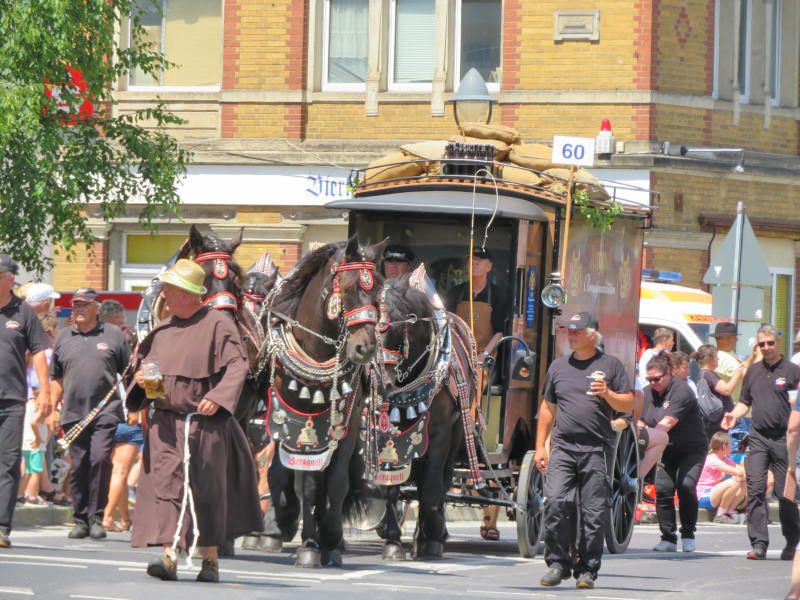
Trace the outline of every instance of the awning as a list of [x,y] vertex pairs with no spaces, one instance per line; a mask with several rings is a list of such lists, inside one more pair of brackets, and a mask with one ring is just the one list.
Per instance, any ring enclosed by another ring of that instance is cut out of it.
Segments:
[[547,217],[540,207],[530,201],[501,194],[497,197],[493,194],[482,193],[478,192],[474,194],[470,191],[437,190],[433,191],[400,192],[331,201],[325,204],[326,208],[340,210],[347,209],[368,211],[407,212],[434,214],[459,214],[470,215],[474,212],[476,216],[490,216],[496,212],[496,216],[535,221],[548,221]]

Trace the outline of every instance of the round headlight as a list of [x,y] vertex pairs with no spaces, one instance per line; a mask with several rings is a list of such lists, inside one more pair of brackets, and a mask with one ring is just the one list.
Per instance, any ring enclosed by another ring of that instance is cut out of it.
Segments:
[[544,305],[549,308],[557,308],[566,303],[567,297],[567,293],[561,282],[560,273],[553,273],[547,277],[547,283],[541,293],[541,299]]

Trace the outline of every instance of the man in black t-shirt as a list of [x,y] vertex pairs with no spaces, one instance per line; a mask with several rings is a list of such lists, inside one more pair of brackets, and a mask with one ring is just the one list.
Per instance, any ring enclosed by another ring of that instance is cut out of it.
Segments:
[[[784,490],[788,458],[786,443],[786,434],[790,412],[789,391],[798,389],[800,378],[800,368],[785,358],[780,352],[780,337],[773,325],[764,325],[757,331],[757,342],[763,357],[762,361],[754,363],[747,371],[744,378],[739,403],[723,418],[722,427],[727,430],[733,427],[737,419],[747,414],[748,410],[752,409],[752,429],[746,451],[747,509],[748,533],[752,547],[746,558],[756,560],[764,560],[769,542],[767,523],[768,503],[766,496],[767,472],[773,470],[776,491]],[[786,541],[786,545],[781,554],[781,560],[792,560],[800,537],[800,514],[797,506],[779,493],[779,512],[782,533]]]
[[[614,412],[629,412],[634,408],[631,379],[618,359],[599,350],[598,322],[589,312],[581,312],[571,317],[567,326],[568,339],[572,354],[555,359],[548,369],[537,426],[535,465],[546,476],[545,485],[546,502],[544,526],[545,560],[550,569],[541,579],[541,585],[555,586],[573,573],[577,580],[576,588],[592,589],[601,563],[610,492],[605,456],[615,438],[610,423]],[[545,443],[552,430],[551,450],[549,454]],[[574,525],[580,521],[580,534]]]
[[[118,327],[98,320],[99,308],[97,292],[90,288],[81,288],[71,297],[75,325],[61,330],[56,339],[51,367],[53,396],[56,401],[63,399],[62,416],[63,427],[66,432],[81,420],[107,395],[130,361],[130,349],[122,332]],[[116,427],[123,417],[121,401],[117,396],[81,433],[70,446],[69,451],[71,461],[70,482],[73,498],[73,519],[76,525],[69,534],[70,538],[104,538],[106,534],[102,526],[102,516],[107,500],[111,466],[110,459]]]
[[51,411],[49,383],[45,351],[51,344],[32,308],[26,303],[12,294],[17,265],[9,255],[0,254],[0,548],[10,548],[9,538],[20,479],[20,461],[26,401],[28,397],[25,351],[30,351],[33,357],[33,365],[39,379],[40,387],[36,402],[38,410],[47,416]]

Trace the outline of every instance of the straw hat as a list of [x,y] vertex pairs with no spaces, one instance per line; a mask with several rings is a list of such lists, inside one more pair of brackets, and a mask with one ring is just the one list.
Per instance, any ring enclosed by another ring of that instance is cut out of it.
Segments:
[[159,280],[172,285],[196,295],[203,295],[207,292],[207,288],[203,285],[205,278],[205,272],[200,266],[189,260],[183,259],[179,259],[170,269],[158,275]]

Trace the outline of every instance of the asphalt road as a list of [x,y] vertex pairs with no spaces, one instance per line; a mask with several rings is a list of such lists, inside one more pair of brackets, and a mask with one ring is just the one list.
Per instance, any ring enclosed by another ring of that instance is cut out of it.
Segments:
[[46,527],[14,531],[11,550],[0,550],[0,600],[29,598],[107,600],[145,600],[167,598],[171,600],[239,599],[308,599],[399,598],[419,599],[462,598],[509,600],[525,598],[547,598],[603,600],[712,599],[782,599],[789,584],[790,564],[777,559],[783,544],[778,525],[769,527],[773,544],[766,562],[747,561],[744,556],[749,547],[744,526],[699,525],[696,553],[654,554],[650,549],[658,540],[658,530],[652,525],[638,526],[627,554],[606,556],[594,590],[576,590],[572,579],[555,588],[544,588],[537,583],[546,569],[541,557],[527,560],[518,556],[514,523],[501,523],[501,542],[485,542],[477,536],[478,523],[450,523],[451,538],[444,561],[385,563],[380,558],[381,543],[372,533],[349,532],[345,568],[310,570],[293,567],[294,542],[281,555],[237,550],[236,558],[221,560],[221,585],[195,583],[198,560],[193,571],[180,562],[178,582],[164,582],[148,577],[143,570],[146,562],[160,553],[155,549],[132,549],[128,533],[112,533],[106,541],[67,540],[65,527]]

